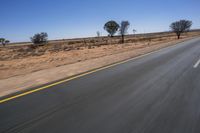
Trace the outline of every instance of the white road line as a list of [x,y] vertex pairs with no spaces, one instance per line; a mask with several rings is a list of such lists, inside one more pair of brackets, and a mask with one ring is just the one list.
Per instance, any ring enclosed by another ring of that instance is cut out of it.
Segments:
[[195,64],[193,67],[196,68],[198,67],[200,63],[200,58]]

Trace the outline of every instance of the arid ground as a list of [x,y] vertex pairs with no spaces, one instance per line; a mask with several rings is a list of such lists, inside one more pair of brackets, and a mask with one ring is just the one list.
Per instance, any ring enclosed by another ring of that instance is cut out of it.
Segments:
[[[120,44],[120,37],[110,38],[105,37],[99,38],[91,38],[75,40],[64,40],[51,42],[42,46],[24,45],[15,45],[3,47],[0,48],[0,81],[1,85],[0,89],[3,96],[12,92],[16,92],[20,87],[20,90],[40,85],[57,80],[77,74],[93,69],[124,60],[159,49],[165,47],[170,46],[183,41],[191,38],[200,35],[200,32],[190,32],[185,34],[184,34],[180,40],[172,33],[158,34],[146,36],[127,36],[125,44]],[[4,88],[11,88],[8,90]]]

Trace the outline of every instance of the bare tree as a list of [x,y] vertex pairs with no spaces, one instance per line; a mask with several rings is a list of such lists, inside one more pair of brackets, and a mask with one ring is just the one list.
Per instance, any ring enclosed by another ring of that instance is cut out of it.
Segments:
[[192,25],[192,21],[186,20],[181,20],[179,21],[173,22],[170,26],[171,30],[176,33],[176,34],[178,38],[179,40],[181,35],[181,34],[185,32],[189,31]]
[[104,25],[104,29],[108,32],[111,37],[113,37],[116,32],[118,31],[119,27],[120,27],[118,23],[112,20],[110,21],[109,21]]
[[128,29],[130,25],[131,24],[127,21],[122,21],[121,23],[120,30],[120,34],[122,38],[122,43],[124,43],[124,37],[127,33]]
[[31,41],[35,44],[39,44],[46,43],[48,39],[48,34],[44,32],[40,32],[42,33],[35,34],[32,38],[31,36]]
[[97,31],[97,37],[100,37],[101,35],[99,31]]
[[137,31],[134,29],[133,30],[133,31],[134,36]]

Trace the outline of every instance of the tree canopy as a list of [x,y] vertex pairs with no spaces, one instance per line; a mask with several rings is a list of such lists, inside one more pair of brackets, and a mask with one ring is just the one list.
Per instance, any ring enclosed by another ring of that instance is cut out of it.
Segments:
[[32,38],[31,36],[31,41],[35,44],[39,44],[46,43],[48,39],[48,34],[44,32],[39,33],[35,34]]
[[181,34],[185,32],[189,31],[192,25],[192,21],[186,20],[181,20],[179,21],[173,22],[170,26],[171,30],[176,33],[176,34],[178,38],[179,40],[181,35]]
[[112,20],[110,21],[109,21],[104,25],[104,29],[108,32],[111,37],[113,37],[116,32],[117,32],[120,27],[118,23]]

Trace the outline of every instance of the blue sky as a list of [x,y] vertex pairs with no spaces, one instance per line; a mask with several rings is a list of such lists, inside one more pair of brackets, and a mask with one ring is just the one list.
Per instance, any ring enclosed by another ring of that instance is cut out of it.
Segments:
[[47,32],[49,35],[49,39],[55,39],[72,38],[81,37],[96,36],[96,32],[100,31],[102,35],[107,35],[103,28],[104,23],[109,20],[115,20],[119,22],[123,20],[127,20],[132,24],[128,33],[132,33],[132,29],[136,29],[138,33],[151,32],[165,31],[169,30],[169,24],[174,21],[182,19],[188,19],[193,21],[193,28],[200,28],[200,0],[0,0],[1,4],[0,13],[1,13],[0,28],[0,36],[8,39],[14,42],[25,41],[29,41],[31,36],[39,32]]

